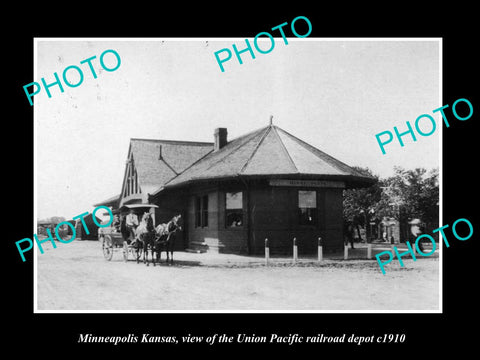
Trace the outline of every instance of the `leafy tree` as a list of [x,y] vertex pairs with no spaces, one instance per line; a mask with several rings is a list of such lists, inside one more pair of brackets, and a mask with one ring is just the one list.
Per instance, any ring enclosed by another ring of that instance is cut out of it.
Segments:
[[[379,177],[373,174],[369,168],[354,167],[354,169],[360,172],[373,177],[377,179],[377,182],[373,185],[367,188],[351,189],[344,190],[343,210],[344,220],[352,223],[357,230],[358,236],[361,240],[359,226],[364,226],[368,224],[373,216],[376,205],[381,199],[382,190],[378,183]],[[367,232],[369,227],[367,226]]]
[[[377,183],[368,188],[344,190],[344,220],[352,221],[359,234],[358,225],[367,225],[373,219],[381,220],[384,216],[394,218],[404,225],[414,218],[418,218],[427,223],[438,224],[438,214],[439,192],[438,179],[439,173],[438,168],[428,171],[422,167],[411,170],[406,170],[401,167],[394,167],[394,175],[385,179],[381,179],[373,174],[369,169],[356,167],[357,170],[379,179]],[[405,237],[407,229],[403,227],[401,237]],[[366,226],[367,238],[370,227]]]
[[398,220],[418,218],[426,222],[434,222],[438,221],[438,207],[439,199],[438,174],[438,169],[436,168],[428,172],[423,168],[417,168],[413,170],[406,170],[400,167],[394,167],[394,175],[382,181],[382,200],[378,205],[377,209],[378,213],[393,217]]
[[399,221],[401,225],[401,237],[404,238],[408,237],[406,224],[411,220],[417,218],[421,219],[424,223],[438,224],[438,210],[439,196],[438,177],[439,173],[437,168],[428,172],[423,168],[418,168],[411,170],[406,170],[400,167],[394,167],[394,175],[381,181],[382,194],[381,199],[376,205],[375,212],[380,218],[387,216],[392,217]]

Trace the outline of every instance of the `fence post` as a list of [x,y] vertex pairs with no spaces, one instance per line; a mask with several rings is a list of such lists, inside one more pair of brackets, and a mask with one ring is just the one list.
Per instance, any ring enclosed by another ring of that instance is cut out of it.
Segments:
[[318,240],[318,261],[322,261],[323,259],[323,246],[321,237],[319,237]]
[[348,258],[348,244],[344,245],[344,260],[347,260]]
[[369,243],[367,245],[367,259],[371,259],[372,257],[372,245],[373,244]]
[[269,251],[268,238],[265,238],[265,265],[268,265],[269,261]]
[[293,261],[296,262],[297,262],[298,258],[298,250],[296,242],[296,238],[294,236],[293,241]]

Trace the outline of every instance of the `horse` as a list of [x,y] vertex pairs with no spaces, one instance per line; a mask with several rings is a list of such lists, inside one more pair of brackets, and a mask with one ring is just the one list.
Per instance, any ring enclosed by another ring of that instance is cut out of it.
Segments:
[[149,265],[148,260],[148,250],[151,249],[152,262],[155,267],[154,254],[154,242],[155,234],[154,236],[155,229],[153,225],[153,220],[150,213],[144,213],[141,221],[139,225],[135,230],[135,247],[137,255],[137,263],[139,263],[140,257],[138,253],[140,248],[143,247],[143,260],[144,264]]
[[169,222],[165,224],[159,224],[155,229],[156,236],[155,237],[154,246],[156,254],[157,260],[159,263],[161,259],[161,252],[165,250],[167,257],[166,263],[173,264],[173,255],[176,236],[176,231],[178,230],[182,231],[182,227],[178,223],[181,218],[181,215],[175,215]]

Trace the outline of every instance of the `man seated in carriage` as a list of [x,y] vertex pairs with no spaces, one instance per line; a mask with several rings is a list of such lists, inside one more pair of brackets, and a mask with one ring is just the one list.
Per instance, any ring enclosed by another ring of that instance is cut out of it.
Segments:
[[130,209],[129,213],[126,217],[125,223],[127,230],[129,239],[133,241],[135,240],[135,230],[139,224],[138,221],[137,215],[135,214],[133,209]]

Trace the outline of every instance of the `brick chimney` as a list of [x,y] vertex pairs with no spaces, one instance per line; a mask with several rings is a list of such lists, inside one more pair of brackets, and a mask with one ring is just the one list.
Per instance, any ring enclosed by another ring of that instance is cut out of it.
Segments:
[[214,134],[214,151],[217,151],[222,148],[227,144],[227,129],[225,128],[216,128]]

